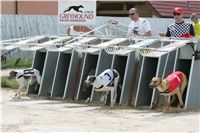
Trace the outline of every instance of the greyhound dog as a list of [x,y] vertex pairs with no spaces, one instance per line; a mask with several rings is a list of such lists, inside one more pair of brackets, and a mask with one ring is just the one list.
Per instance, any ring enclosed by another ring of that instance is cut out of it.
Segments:
[[95,89],[95,91],[100,92],[104,92],[104,91],[108,93],[106,94],[107,96],[110,90],[111,94],[111,107],[113,107],[115,102],[116,102],[117,94],[117,89],[119,81],[120,76],[118,72],[116,71],[118,70],[112,69],[106,69],[106,70],[101,73],[101,74],[97,76],[91,75],[89,75],[85,81],[86,84],[93,85],[93,86]]
[[41,78],[39,70],[35,69],[24,69],[26,70],[15,71],[11,71],[9,74],[8,79],[11,79],[16,78],[19,84],[19,86],[17,92],[14,97],[15,99],[16,97],[20,98],[20,94],[22,90],[25,86],[27,80],[29,80],[29,84],[32,85],[37,82],[40,86]]
[[77,12],[81,12],[81,13],[83,12],[79,9],[81,8],[85,8],[81,5],[77,6],[71,6],[67,9],[64,11],[64,13],[71,10],[72,9],[73,9]]
[[[83,88],[83,91],[86,95],[85,103],[89,103],[90,101],[92,91],[93,85],[85,83],[85,79],[86,80],[85,78],[82,88]],[[87,75],[87,76],[94,75],[95,75],[95,70],[96,69],[92,68]]]
[[[184,106],[182,96],[187,84],[187,80],[186,76],[183,72],[177,71],[175,72],[174,72],[168,75],[167,78],[163,79],[157,77],[153,77],[150,83],[150,86],[151,88],[155,88],[156,87],[159,91],[161,95],[170,96],[177,95],[179,100],[180,106],[182,107]],[[170,97],[167,102],[166,100],[168,107],[170,104]]]

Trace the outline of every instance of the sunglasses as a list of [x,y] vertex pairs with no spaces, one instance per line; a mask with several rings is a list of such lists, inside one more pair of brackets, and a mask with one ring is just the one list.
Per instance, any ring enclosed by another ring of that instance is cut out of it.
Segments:
[[129,16],[131,16],[135,15],[135,13],[130,13]]
[[180,16],[182,14],[178,13],[173,13],[174,16]]

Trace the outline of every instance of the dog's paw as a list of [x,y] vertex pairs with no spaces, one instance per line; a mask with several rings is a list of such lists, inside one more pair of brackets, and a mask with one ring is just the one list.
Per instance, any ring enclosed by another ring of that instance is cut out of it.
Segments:
[[107,96],[108,95],[102,95],[100,98],[100,102],[106,102]]
[[154,102],[153,103],[151,107],[151,109],[157,109],[158,107],[158,103]]
[[179,105],[178,108],[184,108],[184,105]]
[[16,95],[11,98],[13,99],[20,99],[20,96]]
[[163,112],[168,113],[170,112],[171,108],[172,107],[167,107],[169,106],[163,108]]
[[89,103],[90,102],[90,98],[88,97],[85,101],[85,103]]
[[47,99],[51,99],[51,93],[49,92],[46,93]]
[[20,95],[20,97],[24,97],[27,96],[27,92],[21,92]]

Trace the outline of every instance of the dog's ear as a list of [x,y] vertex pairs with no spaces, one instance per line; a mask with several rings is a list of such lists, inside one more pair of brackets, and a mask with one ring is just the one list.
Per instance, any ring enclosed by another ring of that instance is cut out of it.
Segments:
[[86,84],[90,84],[90,85],[95,81],[96,77],[93,75],[91,75],[86,77],[88,78],[83,82]]
[[157,80],[156,80],[159,85],[162,81],[162,78],[157,77]]
[[157,77],[153,77],[150,82],[150,83],[155,82],[156,82],[158,78]]
[[93,83],[96,79],[97,78],[93,75],[91,75],[89,79],[89,81]]

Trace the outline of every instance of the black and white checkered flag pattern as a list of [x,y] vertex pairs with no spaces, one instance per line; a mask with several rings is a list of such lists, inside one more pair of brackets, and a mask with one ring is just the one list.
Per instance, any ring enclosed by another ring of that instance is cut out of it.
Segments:
[[175,23],[169,26],[169,29],[171,36],[175,37],[179,37],[183,34],[189,34],[190,32],[190,28],[191,24],[186,22],[182,22],[184,23],[178,24]]

